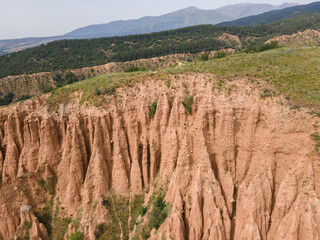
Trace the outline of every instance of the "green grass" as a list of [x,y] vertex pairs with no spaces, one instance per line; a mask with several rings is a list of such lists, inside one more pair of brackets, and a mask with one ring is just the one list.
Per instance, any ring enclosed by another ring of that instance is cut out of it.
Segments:
[[129,240],[129,228],[128,224],[129,214],[129,198],[111,193],[107,196],[106,196],[103,202],[104,205],[108,211],[110,216],[107,222],[99,224],[96,229],[97,235],[98,240],[120,239],[120,229],[122,229],[123,237],[124,240]]
[[[231,80],[240,77],[246,78],[250,81],[265,81],[274,85],[277,90],[294,100],[297,103],[303,105],[320,105],[320,47],[297,47],[295,48],[279,48],[258,53],[240,53],[229,55],[220,59],[211,59],[207,61],[203,61],[185,62],[185,65],[178,68],[172,68],[162,69],[153,77],[167,81],[166,73],[174,75],[193,72],[212,73],[218,80],[222,81]],[[124,73],[108,74],[77,82],[60,88],[53,91],[47,102],[56,103],[69,100],[69,93],[78,91],[82,91],[83,93],[80,103],[87,101],[94,103],[101,101],[103,94],[113,94],[116,88],[121,87],[130,87],[150,75],[143,72],[134,72],[132,73]],[[99,95],[95,94],[98,88]]]
[[140,72],[136,73],[135,72],[131,73],[115,73],[102,75],[73,83],[54,90],[51,92],[51,96],[47,100],[48,105],[62,103],[70,100],[70,94],[79,91],[83,92],[80,102],[81,103],[88,101],[92,103],[100,103],[103,95],[110,95],[115,92],[116,88],[123,87],[132,87],[134,83],[141,81],[139,77],[142,73]]
[[135,194],[131,202],[130,203],[130,212],[131,220],[130,218],[129,228],[131,232],[134,228],[134,225],[137,224],[136,221],[140,213],[140,209],[143,208],[144,196],[143,194]]
[[81,232],[78,231],[73,233],[69,236],[69,240],[83,240],[84,236],[84,234],[85,233]]
[[230,55],[222,59],[215,59],[203,62],[198,61],[189,63],[178,69],[169,69],[164,71],[174,74],[189,72],[200,72],[211,73],[222,79],[230,80],[236,77],[245,77],[251,80],[263,80],[273,84],[282,93],[294,99],[302,104],[313,105],[313,104],[320,105],[320,47],[298,47],[296,48],[283,48],[275,49],[259,53],[249,53],[251,54],[242,53]]

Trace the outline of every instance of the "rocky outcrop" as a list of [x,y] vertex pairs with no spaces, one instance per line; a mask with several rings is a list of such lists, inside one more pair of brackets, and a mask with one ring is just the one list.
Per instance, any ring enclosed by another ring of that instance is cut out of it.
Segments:
[[[117,222],[119,231],[119,238],[132,237],[138,230],[138,224],[148,223],[148,214],[129,229],[123,226],[135,215],[132,204],[135,195],[145,194],[144,206],[149,206],[147,211],[151,212],[152,193],[161,188],[165,193],[165,201],[171,204],[171,213],[157,231],[151,231],[149,239],[249,239],[318,239],[320,230],[319,193],[319,158],[310,135],[318,130],[313,126],[317,119],[305,110],[292,110],[284,98],[280,96],[264,99],[260,98],[260,87],[243,79],[235,79],[229,83],[233,87],[224,86],[228,91],[218,88],[210,74],[190,74],[164,77],[172,82],[170,87],[162,80],[148,79],[132,88],[117,89],[115,95],[105,97],[106,101],[99,107],[88,107],[76,103],[60,105],[57,111],[46,106],[43,97],[0,109],[0,163],[1,177],[0,200],[0,239],[8,239],[19,235],[23,229],[23,221],[32,222],[32,226],[28,229],[31,239],[45,239],[59,226],[64,226],[65,236],[82,231],[87,239],[95,239],[111,221]],[[43,209],[52,209],[51,229],[46,230],[41,218]],[[193,96],[192,113],[187,112],[185,98]],[[149,113],[149,107],[156,100],[157,108],[154,116]],[[20,206],[29,205],[28,212],[20,212]],[[109,194],[123,196],[123,198],[105,197]],[[66,225],[58,224],[60,218]]]
[[277,36],[268,40],[267,43],[269,43],[273,41],[277,41],[281,46],[319,46],[320,42],[320,32],[316,30],[310,29],[306,29],[308,30],[298,32],[291,35],[287,35]]

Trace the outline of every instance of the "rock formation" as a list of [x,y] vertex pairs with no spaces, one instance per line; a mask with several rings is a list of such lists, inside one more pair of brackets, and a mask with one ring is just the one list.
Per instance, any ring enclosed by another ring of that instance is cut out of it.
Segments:
[[[114,95],[104,97],[105,101],[98,107],[66,102],[57,108],[49,107],[44,96],[0,109],[0,174],[1,178],[0,197],[0,239],[11,239],[27,232],[31,239],[48,239],[59,231],[64,233],[61,239],[67,239],[67,235],[83,232],[85,239],[95,239],[104,232],[111,221],[118,223],[118,239],[132,239],[142,226],[148,224],[155,192],[162,191],[166,203],[172,209],[157,231],[153,228],[148,237],[152,239],[223,239],[227,240],[258,239],[319,239],[320,233],[320,170],[319,157],[310,134],[317,132],[317,117],[308,114],[308,109],[292,110],[285,99],[279,95],[265,99],[260,97],[260,85],[251,83],[245,79],[234,79],[221,89],[211,74],[186,74],[182,75],[165,75],[166,80],[171,82],[170,86],[160,79],[146,77],[145,82],[137,83],[134,87],[118,89]],[[135,214],[134,200],[139,194],[143,196],[142,204],[147,208],[147,214]],[[193,98],[192,112],[188,112],[186,98]],[[150,114],[149,107],[153,101],[157,103],[155,115]],[[125,224],[136,218],[130,228]]]

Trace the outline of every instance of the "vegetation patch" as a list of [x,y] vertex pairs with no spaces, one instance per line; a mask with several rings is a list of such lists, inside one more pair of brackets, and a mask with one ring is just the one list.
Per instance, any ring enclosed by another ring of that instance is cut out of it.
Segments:
[[315,143],[315,150],[318,154],[319,153],[320,143],[320,136],[318,132],[313,133],[311,134],[311,138]]
[[232,79],[235,75],[239,78],[245,78],[251,81],[258,81],[262,80],[273,85],[277,91],[289,97],[294,104],[304,106],[309,105],[320,106],[320,47],[297,47],[295,48],[279,48],[257,53],[252,53],[248,54],[244,53],[233,54],[219,60],[199,61],[188,63],[178,69],[167,69],[166,72],[173,74],[182,74],[188,72],[201,72],[214,74],[217,79]]
[[117,88],[122,87],[132,87],[136,82],[140,82],[141,78],[139,77],[141,73],[120,73],[108,74],[102,75],[81,81],[61,87],[52,91],[50,96],[46,99],[46,103],[51,107],[56,106],[62,103],[68,103],[71,99],[71,94],[75,92],[83,92],[79,103],[81,104],[87,101],[93,104],[98,105],[103,101],[102,95],[109,95],[114,94]]
[[69,236],[69,240],[83,240],[84,236],[84,233],[79,231],[73,233]]
[[49,200],[51,201],[47,202],[46,206],[43,208],[38,209],[34,211],[34,215],[36,216],[40,223],[44,224],[48,232],[49,236],[51,236],[53,232],[52,220],[53,220],[52,214],[52,210],[53,200]]
[[68,226],[70,222],[71,224],[71,219],[69,218],[55,217],[54,219],[54,223],[53,236],[55,240],[64,240],[64,238],[68,230]]
[[264,98],[271,97],[274,95],[274,91],[273,91],[269,89],[265,88],[264,90],[263,88],[262,94],[261,92],[260,97],[264,99]]
[[245,49],[244,52],[249,53],[257,52],[261,52],[277,48],[279,48],[278,42],[277,41],[273,41],[269,43],[265,43],[260,45],[255,46],[254,44],[254,46],[250,46]]
[[207,52],[203,53],[200,57],[201,61],[208,61],[209,59],[209,54],[210,53]]
[[7,93],[3,98],[0,98],[0,106],[7,105],[13,102],[13,101],[15,94],[11,92]]
[[129,225],[130,231],[132,231],[133,230],[135,225],[138,224],[136,221],[139,215],[141,215],[143,216],[145,213],[142,215],[141,212],[141,208],[143,208],[144,196],[143,194],[135,194],[130,204],[130,215],[131,217]]
[[227,53],[224,51],[217,51],[219,52],[215,53],[214,58],[216,59],[223,58],[227,56]]
[[122,232],[123,239],[128,240],[129,238],[129,229],[128,225],[129,213],[129,199],[123,196],[117,195],[111,193],[104,199],[103,204],[107,209],[109,214],[108,221],[104,223],[102,223],[97,226],[96,233],[97,239],[106,240],[112,239],[116,240],[121,238],[120,235]]
[[187,91],[185,98],[184,96],[184,100],[182,102],[183,105],[186,109],[189,114],[192,114],[192,106],[194,102],[194,95],[196,94],[190,95],[189,91],[188,93]]
[[156,113],[157,107],[157,101],[154,101],[149,107],[149,115],[152,119]]
[[50,195],[54,195],[55,191],[55,187],[57,183],[57,176],[55,175],[51,175],[53,176],[49,176],[46,181],[42,178],[39,180],[38,181],[39,186],[45,191],[49,193]]
[[149,229],[153,229],[154,228],[158,230],[159,228],[168,216],[170,212],[170,210],[171,209],[167,208],[167,204],[164,201],[164,196],[162,195],[156,197],[152,210],[149,217]]
[[31,229],[32,225],[32,221],[24,221],[23,223],[23,227],[27,230]]
[[[142,216],[146,216],[147,220],[147,221],[142,223],[142,221],[139,226],[138,224],[134,235],[132,239],[135,240],[141,239],[146,240],[150,237],[152,229],[154,229],[158,230],[170,214],[172,205],[170,203],[166,203],[164,200],[164,195],[165,197],[163,190],[162,191],[161,187],[159,192],[154,192],[150,198],[148,203],[147,206],[141,206],[139,210],[140,215]],[[148,209],[152,209],[151,210],[148,214]]]

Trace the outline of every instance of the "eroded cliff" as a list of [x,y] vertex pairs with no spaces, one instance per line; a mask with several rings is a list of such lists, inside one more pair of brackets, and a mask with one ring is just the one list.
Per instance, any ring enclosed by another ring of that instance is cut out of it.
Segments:
[[[319,118],[309,113],[308,109],[291,107],[285,98],[275,93],[263,96],[262,83],[252,83],[246,79],[230,79],[224,82],[209,74],[194,74],[166,75],[158,79],[147,75],[144,80],[130,88],[119,88],[112,96],[104,96],[100,107],[77,103],[79,93],[73,94],[74,98],[56,106],[49,105],[45,96],[0,109],[0,169],[1,177],[0,200],[0,239],[28,236],[32,239],[65,239],[72,234],[82,236],[86,239],[228,239],[319,239],[320,233],[320,161],[315,145]],[[158,212],[160,221],[152,219]]]

